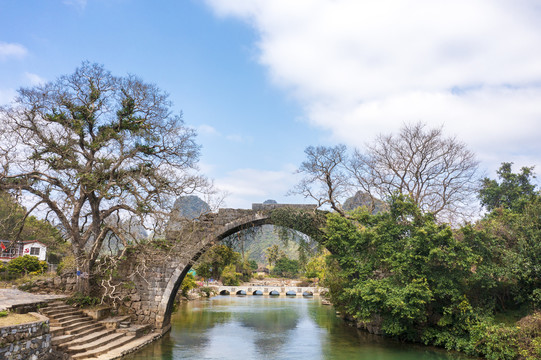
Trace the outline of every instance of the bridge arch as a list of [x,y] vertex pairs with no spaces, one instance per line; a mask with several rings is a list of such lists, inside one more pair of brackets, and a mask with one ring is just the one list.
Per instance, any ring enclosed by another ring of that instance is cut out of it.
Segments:
[[[202,220],[200,228],[208,226],[207,231],[196,231],[201,237],[184,257],[184,261],[180,262],[171,275],[166,281],[166,285],[158,305],[155,323],[155,327],[165,332],[170,329],[170,320],[173,309],[175,297],[186,275],[197,260],[203,254],[212,246],[218,243],[225,238],[244,229],[268,224],[273,225],[282,226],[273,220],[271,211],[260,211],[236,209],[220,209],[219,213],[214,215],[212,222],[212,226],[210,226]],[[287,207],[314,210],[315,205],[281,205]],[[177,237],[181,238],[185,232],[181,229],[168,235],[168,237]],[[187,230],[194,233],[194,229],[190,228]],[[273,206],[270,210],[277,207]]]

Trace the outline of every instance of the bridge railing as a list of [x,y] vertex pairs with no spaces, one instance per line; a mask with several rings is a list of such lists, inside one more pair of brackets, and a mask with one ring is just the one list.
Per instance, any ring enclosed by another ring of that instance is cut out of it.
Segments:
[[247,295],[262,295],[255,292],[260,291],[264,295],[272,295],[277,293],[279,295],[296,295],[294,296],[319,295],[329,290],[325,288],[319,287],[307,287],[285,286],[274,286],[263,285],[259,286],[211,286],[220,294],[238,294],[242,291]]

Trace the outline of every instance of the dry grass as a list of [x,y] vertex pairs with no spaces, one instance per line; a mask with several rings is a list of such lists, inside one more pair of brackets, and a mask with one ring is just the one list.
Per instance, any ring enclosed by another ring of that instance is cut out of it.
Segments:
[[8,313],[8,315],[3,317],[0,317],[0,327],[10,326],[15,325],[31,322],[33,322],[39,320],[38,318],[30,314],[24,314]]

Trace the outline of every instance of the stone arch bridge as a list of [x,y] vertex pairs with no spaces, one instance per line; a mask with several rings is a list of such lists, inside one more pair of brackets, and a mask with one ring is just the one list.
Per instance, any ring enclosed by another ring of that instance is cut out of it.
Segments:
[[151,324],[157,329],[161,329],[164,333],[170,329],[170,319],[176,295],[184,278],[195,262],[202,254],[212,246],[228,236],[246,228],[268,224],[273,224],[271,214],[274,209],[285,207],[302,210],[316,211],[316,205],[282,204],[253,204],[251,209],[220,209],[215,213],[207,213],[194,220],[180,218],[178,214],[172,213],[166,241],[162,242],[153,242],[137,248],[129,252],[126,258],[120,265],[117,277],[121,282],[115,287],[114,295],[122,301],[122,305],[130,312],[137,322]]

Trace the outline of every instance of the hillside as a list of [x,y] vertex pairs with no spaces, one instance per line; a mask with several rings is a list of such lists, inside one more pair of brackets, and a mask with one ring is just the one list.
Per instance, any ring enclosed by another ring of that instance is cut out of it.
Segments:
[[265,250],[272,245],[277,244],[281,250],[285,252],[288,258],[294,259],[298,259],[298,245],[295,239],[290,239],[285,245],[284,243],[273,225],[265,225],[234,234],[222,241],[226,244],[232,246],[234,250],[242,253],[243,242],[244,244],[244,252],[247,259],[256,261],[260,265],[267,265],[267,261],[265,255]]

